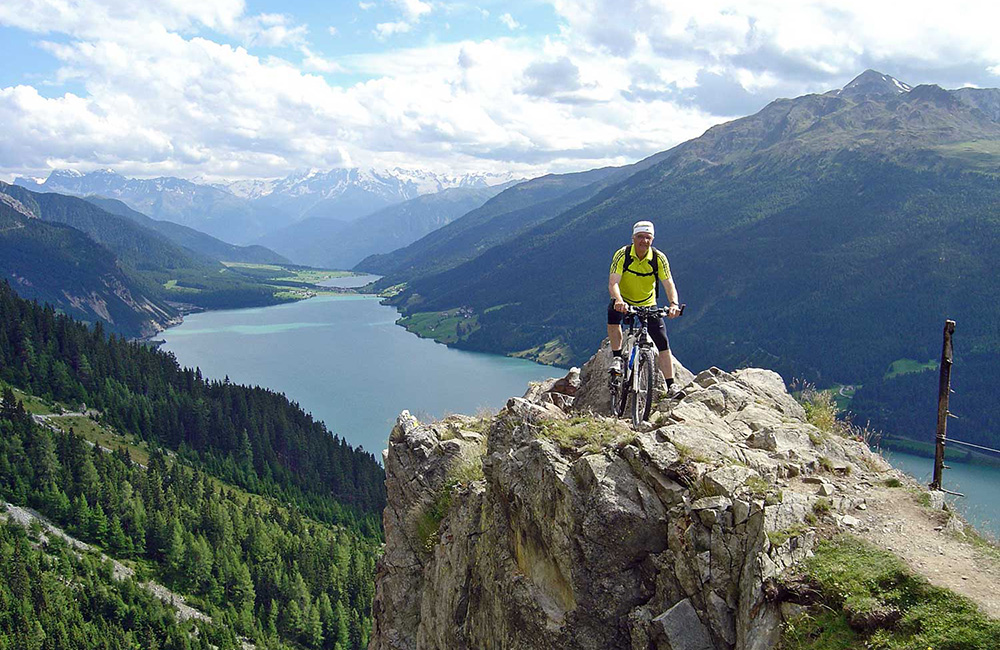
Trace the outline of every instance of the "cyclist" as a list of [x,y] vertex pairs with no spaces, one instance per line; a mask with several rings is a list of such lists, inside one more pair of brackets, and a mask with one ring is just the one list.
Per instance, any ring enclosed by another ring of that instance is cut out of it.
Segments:
[[[665,255],[653,248],[654,227],[651,221],[641,220],[633,225],[632,243],[617,250],[612,259],[608,288],[611,299],[607,315],[607,330],[613,356],[611,370],[620,374],[624,369],[622,321],[629,306],[655,307],[657,298],[656,281],[660,281],[664,287],[669,304],[667,317],[672,319],[680,315],[678,295]],[[673,364],[664,322],[661,318],[656,321],[648,321],[648,331],[658,350],[657,364],[664,377],[668,392],[672,392],[673,376]]]

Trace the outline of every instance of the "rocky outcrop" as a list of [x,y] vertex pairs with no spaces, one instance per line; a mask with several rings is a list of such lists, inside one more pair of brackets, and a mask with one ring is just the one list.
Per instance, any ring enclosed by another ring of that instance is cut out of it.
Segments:
[[623,423],[597,414],[604,355],[598,354],[577,374],[530,388],[525,398],[514,398],[492,419],[456,417],[425,425],[404,412],[393,429],[385,455],[388,501],[384,516],[387,547],[378,567],[372,650],[489,649],[762,650],[775,647],[783,611],[764,585],[809,551],[815,535],[811,525],[816,510],[845,511],[855,506],[850,495],[830,493],[833,477],[850,473],[857,479],[886,466],[861,443],[826,434],[807,423],[802,407],[788,394],[781,378],[768,370],[750,369],[729,373],[713,368],[686,378],[683,398],[657,402],[650,426],[634,432]]

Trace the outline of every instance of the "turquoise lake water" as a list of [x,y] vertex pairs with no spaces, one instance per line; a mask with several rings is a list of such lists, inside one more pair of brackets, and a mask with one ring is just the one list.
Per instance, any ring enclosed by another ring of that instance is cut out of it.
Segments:
[[[949,501],[981,532],[1000,539],[1000,469],[978,465],[948,461],[948,466],[943,475],[943,487],[952,491],[963,493],[966,497],[949,497]],[[933,471],[933,459],[892,451],[883,451],[883,455],[896,467],[912,476],[926,486],[930,483]]]
[[[421,419],[502,407],[509,397],[523,395],[528,382],[565,374],[565,370],[507,357],[456,350],[416,336],[395,325],[398,313],[369,296],[321,296],[301,302],[262,308],[205,312],[187,316],[183,324],[162,332],[163,350],[174,353],[182,366],[199,367],[207,378],[221,379],[227,375],[232,382],[264,386],[283,393],[353,445],[359,445],[379,458],[397,415],[405,408]],[[337,284],[357,284],[363,280],[346,278]]]

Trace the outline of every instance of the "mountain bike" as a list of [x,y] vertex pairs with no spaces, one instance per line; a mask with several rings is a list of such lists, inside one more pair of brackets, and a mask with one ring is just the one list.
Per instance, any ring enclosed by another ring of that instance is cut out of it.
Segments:
[[[648,321],[666,316],[669,308],[630,307],[623,320],[623,328],[627,323],[628,329],[623,338],[623,349],[629,349],[622,374],[610,373],[609,384],[611,414],[616,417],[623,417],[627,407],[630,407],[632,423],[635,428],[642,422],[648,419],[652,405],[656,371],[654,347],[653,341],[648,332]],[[682,304],[678,307],[682,315],[686,305]]]

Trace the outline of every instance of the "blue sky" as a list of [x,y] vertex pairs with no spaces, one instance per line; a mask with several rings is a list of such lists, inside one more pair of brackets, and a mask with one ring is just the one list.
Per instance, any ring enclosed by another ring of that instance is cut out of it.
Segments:
[[445,172],[491,171],[530,174],[630,163],[696,136],[713,124],[754,112],[773,99],[840,87],[868,67],[878,69],[911,84],[937,83],[946,87],[1000,85],[1000,46],[992,33],[1000,15],[993,3],[959,0],[946,4],[915,0],[903,11],[887,0],[741,0],[533,0],[471,3],[460,0],[367,0],[333,3],[263,0],[2,0],[0,10],[0,119],[6,135],[0,142],[0,178],[45,174],[56,168],[90,169],[109,167],[134,176],[170,175],[219,179],[278,177],[306,167],[399,166]]

